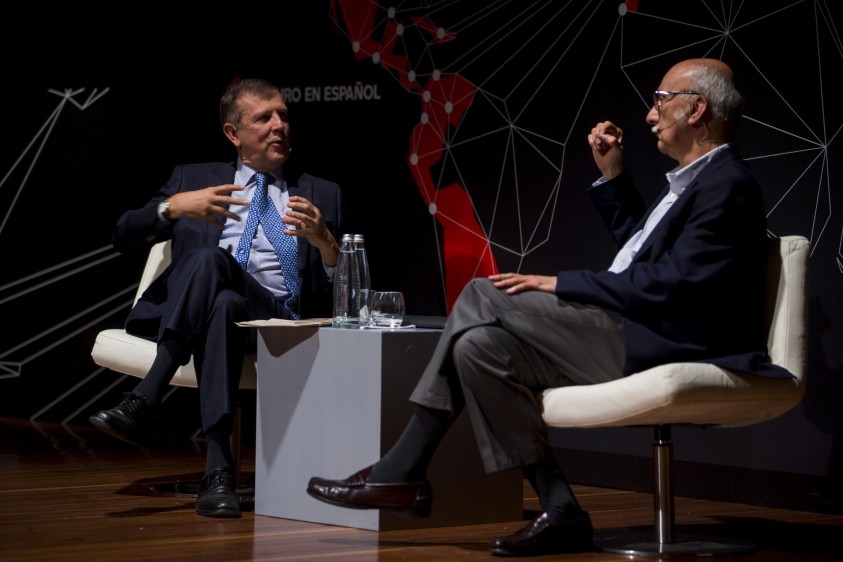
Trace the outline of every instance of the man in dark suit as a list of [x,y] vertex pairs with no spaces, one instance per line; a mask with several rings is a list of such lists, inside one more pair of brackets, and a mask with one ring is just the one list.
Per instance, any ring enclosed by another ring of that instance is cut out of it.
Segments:
[[410,399],[418,406],[399,440],[380,460],[342,481],[312,477],[307,493],[322,501],[351,508],[392,508],[424,515],[430,511],[432,491],[426,476],[427,465],[456,415],[467,408],[487,472],[519,468],[536,490],[543,513],[514,534],[491,539],[490,550],[494,555],[518,556],[591,549],[594,533],[589,515],[581,509],[551,452],[537,398],[543,389],[574,384],[591,384],[612,380],[663,363],[699,360],[768,377],[792,377],[790,373],[771,364],[761,334],[766,222],[760,188],[731,143],[744,105],[729,67],[717,59],[694,59],[677,63],[664,77],[646,119],[657,139],[659,150],[677,162],[659,199],[647,210],[623,166],[623,132],[609,120],[596,125],[587,137],[601,176],[588,191],[621,251],[605,271],[575,270],[549,276],[504,273],[470,281],[455,303],[438,346]]
[[255,330],[236,326],[237,322],[255,319],[325,317],[331,316],[332,275],[339,256],[338,237],[344,217],[341,188],[335,183],[306,174],[287,173],[284,165],[291,152],[288,109],[277,86],[259,79],[244,79],[231,84],[220,100],[220,120],[224,134],[237,150],[236,162],[177,165],[168,181],[143,207],[126,212],[118,221],[113,234],[114,247],[125,253],[147,250],[155,242],[171,239],[172,263],[149,287],[129,314],[125,326],[129,333],[157,341],[157,354],[152,367],[135,389],[117,406],[91,416],[90,421],[99,428],[131,443],[148,444],[151,427],[163,393],[177,368],[193,356],[199,387],[202,425],[207,444],[205,473],[196,504],[197,514],[213,517],[240,517],[230,439],[244,354],[256,346]]

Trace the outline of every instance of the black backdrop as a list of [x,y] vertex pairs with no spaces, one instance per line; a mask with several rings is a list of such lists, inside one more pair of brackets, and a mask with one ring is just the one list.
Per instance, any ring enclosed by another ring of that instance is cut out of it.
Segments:
[[[564,6],[551,2],[406,2],[391,16],[388,3],[352,0],[347,2],[283,2],[258,6],[254,15],[195,12],[186,17],[143,5],[93,12],[77,6],[46,9],[24,6],[20,18],[6,23],[22,30],[0,37],[4,58],[3,100],[8,123],[0,161],[0,243],[5,252],[0,278],[0,316],[5,327],[0,350],[0,415],[74,425],[135,384],[93,366],[89,354],[97,330],[123,324],[145,258],[119,256],[110,247],[111,226],[125,209],[141,205],[167,178],[175,163],[228,159],[234,155],[217,122],[217,102],[226,85],[237,76],[266,76],[290,89],[294,149],[291,164],[342,183],[355,217],[354,230],[366,233],[375,286],[405,290],[411,314],[445,314],[454,293],[446,294],[445,228],[453,217],[433,217],[408,161],[415,148],[411,131],[424,120],[443,113],[406,86],[395,60],[407,62],[422,85],[436,71],[461,78],[473,88],[473,103],[441,140],[443,155],[430,169],[437,187],[458,183],[470,195],[474,219],[488,237],[499,269],[549,273],[570,267],[604,268],[615,251],[582,191],[597,176],[584,139],[598,120],[611,119],[625,127],[627,163],[646,195],[653,197],[673,163],[658,153],[644,120],[651,94],[668,66],[691,55],[721,57],[734,67],[749,106],[738,141],[766,190],[771,235],[802,234],[811,240],[811,333],[808,395],[797,411],[762,427],[699,437],[677,455],[691,461],[777,473],[811,480],[797,495],[820,497],[813,505],[837,508],[843,466],[837,438],[843,436],[839,411],[841,365],[840,300],[843,231],[837,185],[841,170],[838,135],[843,119],[832,77],[841,75],[839,5],[823,1],[745,3],[725,6],[719,2],[593,1]],[[556,436],[560,446],[647,456],[649,441],[572,432]],[[167,413],[176,433],[196,433],[195,392],[179,390],[168,399]],[[404,26],[399,45],[379,51],[378,64],[353,45],[390,45],[391,22]],[[356,99],[325,99],[334,87],[358,87]],[[373,27],[360,36],[356,15],[372,9]],[[318,91],[322,100],[307,99],[306,93]]]

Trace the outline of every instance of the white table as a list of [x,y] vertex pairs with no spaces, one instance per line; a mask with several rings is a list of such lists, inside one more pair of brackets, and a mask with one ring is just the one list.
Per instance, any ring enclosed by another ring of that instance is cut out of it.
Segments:
[[512,521],[523,519],[523,476],[516,470],[487,475],[483,470],[467,415],[461,416],[439,448],[429,470],[434,496],[432,516],[421,519],[398,518],[388,510],[363,510],[340,508],[316,500],[305,493],[310,477],[344,478],[379,459],[399,436],[414,408],[408,399],[442,332],[422,329],[389,331],[304,327],[259,327],[255,485],[255,514],[374,530],[387,530]]

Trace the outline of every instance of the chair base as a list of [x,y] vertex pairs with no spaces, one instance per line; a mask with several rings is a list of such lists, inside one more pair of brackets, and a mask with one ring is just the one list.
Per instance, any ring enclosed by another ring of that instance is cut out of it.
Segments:
[[595,546],[603,551],[634,556],[652,556],[657,555],[661,558],[668,558],[672,555],[686,558],[690,556],[708,557],[718,555],[743,553],[755,550],[756,546],[752,543],[715,537],[692,535],[685,535],[675,538],[671,543],[661,543],[656,540],[653,533],[637,532],[622,532],[618,533],[604,533],[595,535]]
[[[154,484],[150,486],[150,491],[153,495],[169,497],[197,498],[201,484],[201,480],[186,480],[184,481],[166,482]],[[242,503],[254,503],[255,487],[254,477],[251,478],[241,479],[237,491],[239,498]]]

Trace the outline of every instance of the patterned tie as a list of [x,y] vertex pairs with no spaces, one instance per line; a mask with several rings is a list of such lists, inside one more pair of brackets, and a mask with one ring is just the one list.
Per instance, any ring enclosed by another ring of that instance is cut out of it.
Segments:
[[267,236],[276,251],[284,278],[291,295],[285,300],[284,305],[291,314],[294,319],[299,319],[296,307],[299,295],[297,257],[297,245],[293,237],[284,233],[284,225],[278,212],[267,193],[268,174],[260,172],[255,174],[256,187],[244,229],[234,257],[245,271],[247,265],[252,241],[256,233],[258,222],[262,225]]

